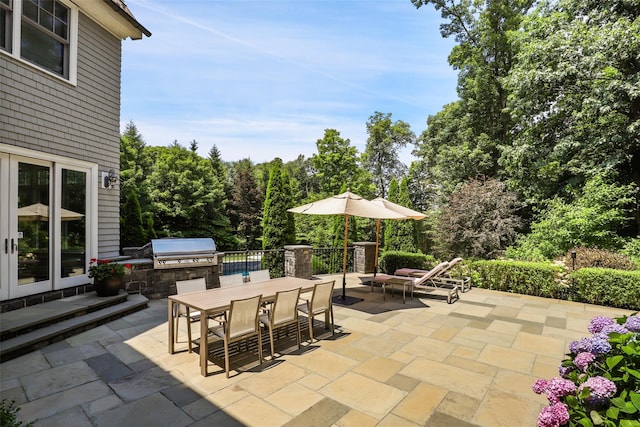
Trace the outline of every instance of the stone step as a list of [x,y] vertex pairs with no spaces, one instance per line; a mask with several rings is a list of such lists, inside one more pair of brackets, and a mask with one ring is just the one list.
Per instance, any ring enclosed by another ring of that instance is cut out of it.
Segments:
[[0,342],[17,336],[52,324],[58,322],[82,315],[121,303],[127,300],[127,293],[121,292],[117,295],[108,297],[98,297],[95,292],[91,292],[51,301],[3,313],[0,314]]
[[[30,352],[103,324],[147,307],[148,299],[141,295],[129,295],[121,293],[125,299],[118,298],[115,305],[102,306],[102,308],[81,314],[77,316],[60,321],[53,321],[45,326],[40,322],[39,328],[24,332],[19,335],[0,342],[0,363]],[[4,319],[6,313],[2,313],[2,323]],[[55,301],[40,305],[44,306]],[[26,309],[16,310],[21,311]]]

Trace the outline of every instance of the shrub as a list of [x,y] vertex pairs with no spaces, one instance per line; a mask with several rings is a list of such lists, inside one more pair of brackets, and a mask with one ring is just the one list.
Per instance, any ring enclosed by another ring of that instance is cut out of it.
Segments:
[[630,427],[640,427],[640,317],[634,316],[613,319],[597,315],[591,321],[588,329],[593,335],[570,344],[568,357],[563,360],[559,369],[560,376],[549,380],[539,379],[533,385],[533,391],[538,394],[545,393],[551,404],[539,413],[537,425],[541,427],[564,426],[592,426],[596,425]]
[[507,248],[504,255],[506,258],[518,260],[523,261],[531,261],[540,262],[548,260],[543,254],[541,250],[537,246],[525,244],[522,244],[517,246],[511,246]]
[[621,253],[631,258],[637,264],[637,268],[640,268],[640,237],[636,237],[626,241]]
[[312,255],[311,264],[312,262],[312,270],[313,274],[326,274],[330,272],[329,264],[321,257],[320,257],[316,255]]
[[33,423],[26,424],[21,421],[17,421],[17,414],[20,410],[20,408],[16,406],[16,402],[12,400],[3,399],[0,403],[0,421],[2,427],[18,427],[22,426],[29,427],[33,425]]
[[562,266],[556,265],[549,262],[534,262],[494,260],[492,261],[476,261],[470,264],[470,269],[473,282],[477,287],[523,294],[556,298],[564,291],[564,287],[561,283],[561,276],[564,270]]
[[435,264],[435,260],[434,256],[410,252],[390,251],[385,251],[383,255],[380,258],[380,270],[388,274],[393,274],[397,269],[402,268],[431,269]]
[[618,249],[622,247],[623,239],[618,235],[618,231],[628,224],[632,220],[631,211],[634,203],[637,190],[634,185],[623,186],[607,182],[603,176],[597,175],[587,181],[580,194],[576,195],[574,200],[569,202],[557,197],[548,201],[545,209],[540,212],[537,219],[531,225],[531,232],[526,235],[518,236],[517,247],[522,249],[525,253],[538,250],[546,259],[552,259],[565,253],[571,248],[577,246],[582,246]]
[[604,249],[580,247],[568,252],[564,258],[565,266],[573,268],[573,260],[570,253],[574,250],[576,254],[575,263],[575,269],[590,267],[594,267],[624,270],[634,270],[638,267],[633,260],[623,254]]
[[633,309],[640,309],[640,270],[631,271],[597,268],[582,268],[571,273],[571,277],[574,284],[576,294],[580,300],[588,303]]

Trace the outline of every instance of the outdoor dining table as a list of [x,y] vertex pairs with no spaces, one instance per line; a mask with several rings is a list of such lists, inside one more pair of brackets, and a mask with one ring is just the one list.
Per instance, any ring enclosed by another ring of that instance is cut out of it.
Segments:
[[301,288],[304,293],[312,290],[317,281],[292,277],[274,278],[267,281],[227,287],[210,289],[205,291],[173,295],[168,297],[168,307],[169,331],[168,350],[170,354],[175,353],[174,342],[174,334],[175,334],[173,318],[175,304],[182,304],[192,310],[200,311],[200,360],[201,374],[206,377],[208,373],[208,315],[217,314],[229,310],[232,301],[262,295],[262,301],[273,301],[277,292]]

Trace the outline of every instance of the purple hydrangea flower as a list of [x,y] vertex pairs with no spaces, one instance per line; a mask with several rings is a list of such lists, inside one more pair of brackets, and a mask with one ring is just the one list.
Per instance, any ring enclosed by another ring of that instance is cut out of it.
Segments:
[[573,367],[569,366],[560,366],[558,370],[559,371],[559,375],[564,378],[567,378],[570,373],[574,371]]
[[584,337],[578,341],[572,341],[569,346],[570,353],[577,354],[584,352],[591,352],[592,348],[592,342],[591,338]]
[[575,364],[582,372],[586,372],[588,368],[589,364],[595,360],[595,356],[593,353],[587,352],[582,352],[584,353],[579,353],[574,359]]
[[588,327],[589,332],[593,334],[600,333],[605,326],[616,324],[615,320],[611,318],[603,316],[595,316],[591,321]]
[[608,353],[611,349],[611,346],[608,340],[608,335],[598,334],[593,336],[591,340],[591,347],[590,351],[595,355]]
[[538,427],[559,427],[567,423],[570,417],[566,405],[561,403],[557,403],[550,406],[543,408],[538,417],[537,422]]
[[578,390],[579,392],[588,387],[590,391],[590,394],[587,400],[590,404],[600,406],[606,403],[608,399],[614,396],[617,390],[615,383],[601,376],[595,376],[587,379],[584,383],[579,386]]
[[632,332],[640,332],[640,316],[630,316],[632,317],[628,317],[624,325],[624,327],[628,330]]
[[616,323],[617,324],[609,325],[605,326],[600,333],[608,335],[613,332],[619,333],[621,334],[625,334],[629,332],[629,330],[622,325],[620,325]]
[[559,377],[555,377],[548,381],[546,389],[546,395],[550,403],[554,404],[560,402],[560,398],[571,394],[575,394],[576,390],[576,385],[572,381]]

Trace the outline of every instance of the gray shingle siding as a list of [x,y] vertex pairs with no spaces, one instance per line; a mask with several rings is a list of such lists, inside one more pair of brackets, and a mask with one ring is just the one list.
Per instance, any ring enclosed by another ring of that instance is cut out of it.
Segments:
[[[119,170],[119,136],[121,61],[121,41],[80,12],[78,31],[78,44],[77,85],[73,86],[33,67],[5,55],[0,55],[0,142],[16,146],[75,159],[97,163],[99,171]],[[117,188],[108,190],[95,188],[98,193],[99,216],[98,225],[98,248],[101,258],[119,254],[119,192]]]

